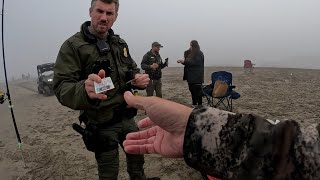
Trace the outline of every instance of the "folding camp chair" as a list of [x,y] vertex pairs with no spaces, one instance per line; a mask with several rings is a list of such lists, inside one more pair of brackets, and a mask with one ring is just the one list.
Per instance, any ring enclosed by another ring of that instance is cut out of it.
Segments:
[[[227,111],[233,112],[232,111],[232,100],[234,99],[238,99],[240,96],[240,94],[232,90],[237,86],[234,86],[232,83],[232,74],[229,72],[223,71],[219,71],[217,72],[213,72],[211,75],[211,84],[202,86],[202,89],[203,95],[207,100],[209,106],[214,107],[218,107],[219,105],[223,105]],[[228,88],[224,95],[218,96],[218,97],[213,95],[213,91],[215,83],[215,82],[219,80],[225,82],[228,86]],[[218,100],[215,104],[214,99],[216,99]]]
[[6,96],[5,98],[6,94],[0,90],[0,104],[3,104],[5,102],[6,98]]
[[252,63],[251,60],[244,60],[244,71],[246,74],[250,73],[248,74],[253,74],[253,69],[255,64]]

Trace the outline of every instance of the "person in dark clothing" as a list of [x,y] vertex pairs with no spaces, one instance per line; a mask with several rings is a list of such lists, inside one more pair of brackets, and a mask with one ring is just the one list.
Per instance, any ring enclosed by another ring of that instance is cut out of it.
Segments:
[[[58,100],[62,105],[75,110],[80,110],[79,121],[85,123],[86,128],[82,134],[84,142],[88,150],[94,152],[97,164],[99,180],[117,180],[119,169],[119,144],[121,145],[124,140],[127,133],[139,130],[134,121],[136,110],[127,107],[123,97],[124,92],[129,90],[146,88],[150,80],[147,74],[141,74],[130,54],[129,48],[125,40],[115,33],[112,29],[113,23],[117,20],[119,5],[119,0],[91,0],[91,6],[89,10],[91,21],[84,22],[81,26],[81,30],[66,40],[62,45],[59,51],[54,68],[53,89]],[[144,172],[144,157],[141,155],[126,154],[127,170],[131,180],[144,180],[148,179]],[[114,88],[104,93],[96,93],[94,83],[100,83],[105,76],[113,84]]]
[[281,120],[273,121],[254,114],[236,114],[209,107],[200,106],[194,109],[174,102],[154,97],[144,97],[134,96],[127,91],[124,95],[125,100],[130,107],[135,107],[146,111],[148,117],[138,122],[138,127],[143,128],[140,132],[129,133],[123,143],[124,148],[127,153],[136,154],[159,154],[165,157],[176,158],[184,158],[187,165],[201,172],[221,179],[244,180],[314,180],[319,179],[320,175],[320,126],[319,122],[306,127],[300,126],[298,122],[293,120]]
[[204,57],[203,53],[200,49],[200,47],[197,41],[193,39],[190,43],[190,49],[184,52],[184,60],[178,60],[177,62],[182,64],[186,67],[184,67],[184,71],[183,80],[186,80],[188,83],[189,89],[191,93],[192,99],[192,106],[194,107],[200,105],[202,105],[202,92],[201,88],[202,84],[204,81]]
[[146,89],[147,96],[153,96],[154,91],[156,92],[156,96],[162,98],[162,80],[161,82],[162,74],[162,69],[168,66],[168,58],[165,59],[165,62],[163,62],[159,52],[160,52],[160,48],[164,47],[160,43],[156,42],[153,42],[152,45],[152,49],[146,53],[143,57],[141,64],[141,68],[146,71],[144,72],[149,75],[150,81]]

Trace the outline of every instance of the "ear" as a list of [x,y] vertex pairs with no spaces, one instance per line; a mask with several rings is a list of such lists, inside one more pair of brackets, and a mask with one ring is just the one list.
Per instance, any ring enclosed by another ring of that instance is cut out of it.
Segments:
[[118,12],[116,12],[115,17],[115,21],[116,21],[118,16]]
[[91,6],[89,9],[89,16],[91,17],[92,10],[93,10]]

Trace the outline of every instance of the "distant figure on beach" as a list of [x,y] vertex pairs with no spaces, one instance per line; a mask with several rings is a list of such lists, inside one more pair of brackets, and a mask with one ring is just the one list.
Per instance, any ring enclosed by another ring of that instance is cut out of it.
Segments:
[[250,74],[254,74],[253,71],[255,63],[254,65],[251,60],[244,60],[244,67],[243,65],[244,69],[244,71],[247,75],[249,73]]
[[190,48],[184,52],[184,60],[178,60],[177,63],[180,63],[185,66],[184,71],[183,80],[186,80],[188,83],[189,89],[191,93],[192,99],[192,106],[195,107],[199,105],[202,105],[202,84],[204,81],[204,56],[197,41],[193,39],[190,43]]
[[157,97],[163,98],[162,97],[162,80],[161,82],[162,74],[162,69],[168,66],[168,58],[166,58],[164,63],[160,55],[160,50],[163,46],[159,43],[157,42],[153,42],[151,46],[152,48],[151,50],[146,53],[143,57],[141,64],[141,68],[146,71],[144,72],[149,75],[150,81],[146,89],[147,96],[153,96],[154,90],[155,92]]

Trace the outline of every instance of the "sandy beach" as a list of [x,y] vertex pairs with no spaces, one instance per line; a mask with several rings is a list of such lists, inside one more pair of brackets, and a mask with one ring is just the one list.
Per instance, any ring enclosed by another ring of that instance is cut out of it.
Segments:
[[[97,180],[97,168],[93,153],[86,150],[80,136],[71,127],[72,123],[78,122],[78,112],[63,106],[58,102],[55,96],[46,97],[37,93],[37,85],[35,80],[26,81],[18,80],[10,83],[11,93],[14,111],[22,142],[22,153],[18,146],[7,101],[0,106],[0,180]],[[258,114],[269,119],[291,119],[296,120],[306,127],[320,122],[320,70],[264,68],[255,68],[254,75],[245,74],[242,68],[220,67],[206,67],[205,72],[205,81],[207,85],[210,81],[210,74],[215,71],[225,70],[233,73],[233,83],[236,87],[235,90],[241,94],[240,98],[234,101],[234,112]],[[145,171],[148,176],[159,176],[163,180],[194,180],[201,179],[200,173],[187,166],[182,159],[168,159],[155,155],[145,155]],[[182,80],[183,68],[166,68],[163,72],[163,98],[191,106],[191,96],[186,82]],[[127,173],[124,153],[120,150],[121,154],[119,178],[124,180],[129,179]],[[139,112],[136,122],[146,116],[143,112]],[[0,83],[0,89],[5,91],[5,85]],[[140,91],[139,95],[145,95],[145,91]],[[21,152],[25,160],[23,162]]]

